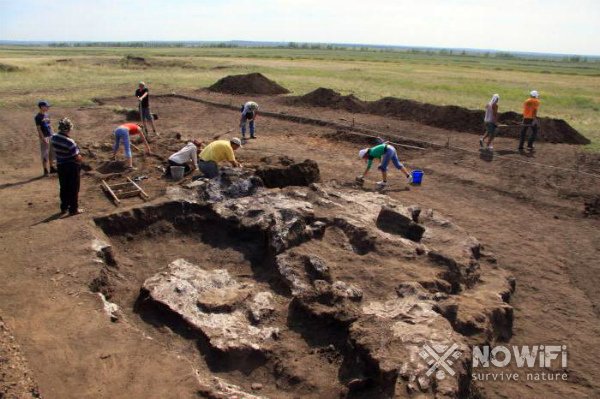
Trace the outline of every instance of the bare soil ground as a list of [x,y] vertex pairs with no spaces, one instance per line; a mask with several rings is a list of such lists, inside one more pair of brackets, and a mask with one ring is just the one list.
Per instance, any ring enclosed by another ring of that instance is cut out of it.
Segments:
[[[226,266],[244,276],[251,266],[242,249],[225,245],[217,250],[165,226],[163,231],[148,230],[144,239],[112,238],[115,252],[126,260],[115,278],[121,280],[118,291],[105,291],[123,312],[114,323],[106,313],[102,298],[89,287],[98,276],[102,265],[92,244],[97,239],[108,240],[92,220],[115,212],[115,208],[99,188],[100,179],[122,180],[118,165],[109,163],[112,130],[124,120],[107,105],[135,108],[135,99],[122,98],[101,106],[51,110],[53,120],[70,115],[76,126],[74,136],[93,170],[83,176],[80,200],[88,213],[71,218],[58,218],[57,177],[41,178],[32,110],[14,109],[0,111],[0,201],[3,211],[0,217],[2,259],[0,263],[0,314],[19,345],[44,398],[150,398],[203,397],[201,382],[213,375],[221,375],[250,391],[252,383],[262,383],[265,396],[278,397],[272,377],[261,368],[229,368],[216,372],[195,341],[182,332],[152,322],[134,310],[141,282],[176,256],[203,262],[228,262]],[[600,220],[583,216],[584,202],[600,193],[598,179],[551,168],[509,162],[511,158],[600,173],[598,159],[580,154],[576,146],[540,143],[536,152],[527,156],[515,153],[516,141],[501,136],[494,147],[504,157],[492,159],[469,153],[430,148],[423,150],[398,149],[401,158],[411,168],[422,168],[427,174],[421,187],[408,186],[393,170],[386,194],[406,204],[417,203],[440,211],[482,241],[485,247],[517,279],[517,289],[511,301],[516,313],[511,345],[565,344],[569,351],[568,382],[487,381],[476,384],[483,398],[543,397],[548,398],[587,398],[600,396],[600,294],[597,288],[600,283]],[[288,156],[301,160],[308,158],[318,161],[323,182],[336,182],[341,187],[350,186],[364,166],[355,154],[366,142],[337,129],[301,124],[258,115],[256,140],[252,140],[237,153],[244,166],[256,166],[264,156]],[[134,163],[140,169],[128,175],[142,178],[141,183],[153,200],[159,201],[175,183],[162,179],[160,167],[169,155],[194,136],[209,141],[216,135],[236,135],[239,112],[172,98],[154,98],[152,103],[161,137],[152,137],[153,156],[135,153]],[[454,146],[477,148],[476,137],[387,117],[349,113],[345,111],[286,105],[278,97],[255,97],[262,110],[323,119],[345,124],[365,126],[389,135],[399,134],[444,144],[449,138]],[[328,351],[314,342],[312,347],[298,335],[295,342],[315,351],[307,368],[322,371],[310,373],[316,384],[336,377],[334,366],[339,359],[326,360]],[[199,91],[187,94],[238,107],[251,98]],[[126,199],[120,208],[126,209],[144,204],[139,198]],[[288,397],[319,397],[299,389]],[[371,190],[377,177],[375,173],[366,181],[365,190]],[[320,397],[331,397],[325,390]]]

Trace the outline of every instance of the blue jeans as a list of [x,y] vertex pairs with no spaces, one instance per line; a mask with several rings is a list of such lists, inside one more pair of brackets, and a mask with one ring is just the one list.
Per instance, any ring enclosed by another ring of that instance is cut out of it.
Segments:
[[[241,131],[242,137],[245,137],[246,131],[246,123],[247,119],[245,115],[242,116],[241,127]],[[253,137],[255,136],[255,128],[254,119],[250,119],[248,123],[249,126],[250,136]]]
[[115,153],[119,150],[120,142],[122,139],[126,158],[131,158],[132,156],[130,144],[130,139],[129,132],[127,128],[118,128],[114,131],[115,141],[113,149]]
[[380,166],[378,168],[383,172],[387,172],[388,165],[391,160],[394,165],[397,169],[400,169],[404,166],[400,162],[397,155],[396,149],[392,146],[388,145],[383,156]]

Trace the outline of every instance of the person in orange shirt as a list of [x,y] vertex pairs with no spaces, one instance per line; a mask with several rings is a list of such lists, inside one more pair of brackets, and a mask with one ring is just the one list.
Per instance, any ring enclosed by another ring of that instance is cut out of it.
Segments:
[[116,159],[116,155],[120,145],[120,141],[123,141],[125,156],[128,161],[128,165],[129,169],[134,169],[133,167],[132,154],[130,146],[130,136],[135,135],[140,135],[145,145],[148,154],[152,154],[150,148],[141,126],[134,123],[127,123],[117,127],[113,133],[115,138],[115,142],[113,148],[113,159]]
[[533,151],[533,144],[537,136],[539,123],[537,117],[538,110],[540,106],[539,94],[536,90],[530,91],[530,97],[523,103],[523,127],[520,133],[519,151],[523,150],[524,143],[528,128],[531,127],[532,133],[528,140],[528,149]]

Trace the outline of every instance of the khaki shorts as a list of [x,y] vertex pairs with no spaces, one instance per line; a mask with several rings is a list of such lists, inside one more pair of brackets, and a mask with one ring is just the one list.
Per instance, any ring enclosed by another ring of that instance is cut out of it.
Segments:
[[55,159],[54,154],[54,150],[51,144],[50,143],[50,137],[48,137],[48,142],[41,140],[40,143],[40,153],[42,161],[46,162],[47,161]]

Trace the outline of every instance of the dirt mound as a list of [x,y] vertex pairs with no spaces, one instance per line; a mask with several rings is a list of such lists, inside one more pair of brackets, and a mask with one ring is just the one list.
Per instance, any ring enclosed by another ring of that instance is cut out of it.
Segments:
[[[120,114],[125,116],[126,121],[131,122],[141,122],[140,113],[138,109],[119,108],[114,110],[115,113]],[[158,115],[152,112],[152,116],[154,120],[158,120]]]
[[333,90],[325,88],[319,88],[303,96],[291,100],[298,104],[306,104],[314,106],[335,108],[336,109],[343,109],[352,112],[366,112],[366,103],[362,101],[353,95],[344,96]]
[[[356,113],[367,113],[385,116],[390,116],[413,121],[426,125],[457,131],[481,134],[484,129],[483,123],[484,115],[484,110],[474,110],[452,105],[441,106],[393,97],[386,97],[376,101],[363,101],[352,95],[344,96],[330,89],[320,88],[303,96],[288,100],[293,104],[304,104],[313,106],[334,108]],[[540,118],[540,125],[539,138],[544,141],[554,143],[581,144],[589,144],[590,140],[583,136],[562,119]],[[519,125],[522,119],[521,115],[514,112],[507,112],[499,114],[499,123],[509,125]],[[519,137],[520,127],[502,127],[499,131],[501,135],[511,137]]]
[[286,94],[290,91],[259,73],[250,73],[252,74],[240,75],[232,75],[224,77],[208,88],[211,91],[230,94],[260,94],[269,95]]
[[281,165],[274,165],[262,166],[256,171],[256,175],[262,179],[266,187],[271,188],[281,188],[289,186],[307,186],[312,183],[318,182],[320,178],[320,173],[318,165],[315,161],[308,159],[300,163],[288,163],[286,159],[281,162]]
[[101,163],[96,169],[99,173],[103,174],[122,173],[126,171],[127,170],[127,166],[124,162],[120,161],[108,161]]

